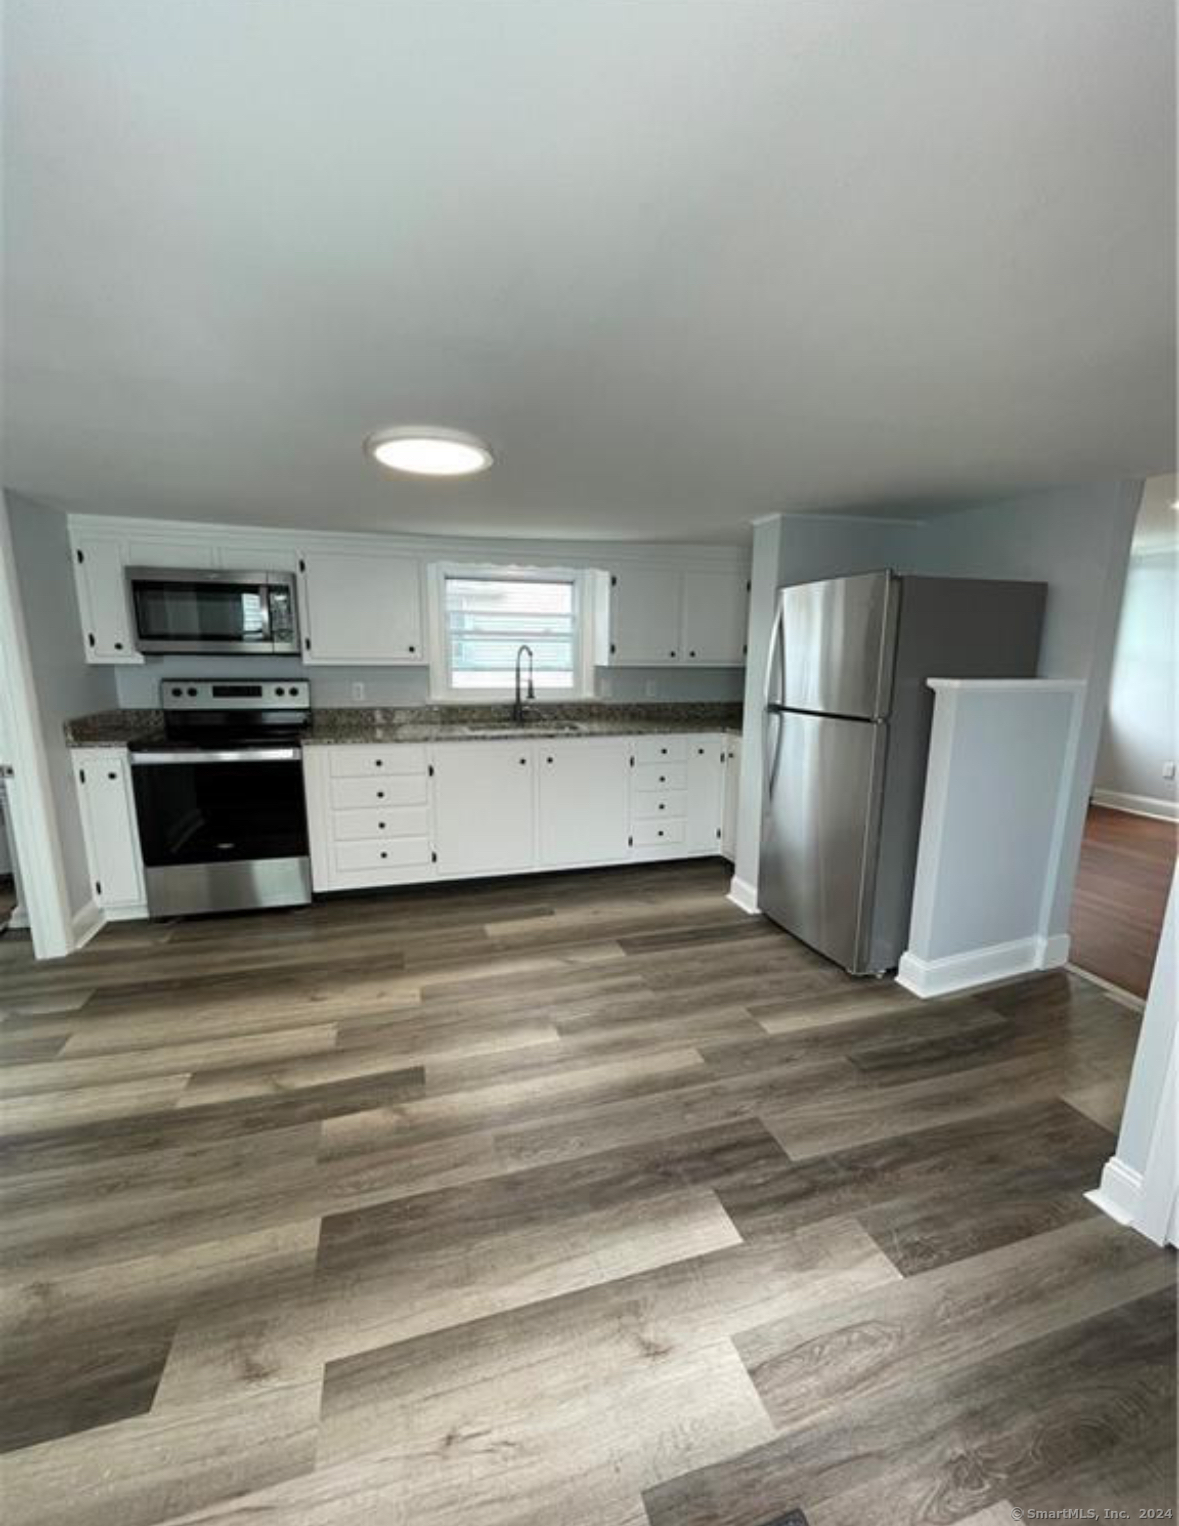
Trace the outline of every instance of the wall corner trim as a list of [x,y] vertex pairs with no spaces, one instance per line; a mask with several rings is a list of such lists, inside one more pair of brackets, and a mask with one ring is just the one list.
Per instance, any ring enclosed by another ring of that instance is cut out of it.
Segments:
[[753,915],[759,914],[756,889],[745,881],[734,875],[731,883],[727,899],[748,914]]
[[73,914],[71,920],[71,929],[73,940],[73,952],[77,952],[93,938],[105,924],[106,918],[102,910],[95,900],[91,899]]
[[1119,1224],[1131,1225],[1137,1217],[1143,1189],[1143,1179],[1142,1174],[1115,1156],[1109,1159],[1104,1167],[1099,1187],[1085,1194],[1087,1200]]
[[1070,941],[1068,935],[1036,936],[926,960],[908,951],[901,956],[896,979],[898,984],[923,999],[939,997],[1014,978],[1020,975],[1058,967],[1067,963]]

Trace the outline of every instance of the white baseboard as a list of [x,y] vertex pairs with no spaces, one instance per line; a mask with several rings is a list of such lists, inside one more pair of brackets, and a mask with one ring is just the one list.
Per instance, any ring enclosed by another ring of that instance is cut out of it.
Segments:
[[1093,790],[1091,798],[1094,804],[1132,814],[1179,822],[1179,803],[1162,799],[1097,788]]
[[758,914],[759,910],[757,899],[756,889],[743,880],[733,876],[727,898],[745,912],[752,915]]
[[72,916],[71,925],[74,952],[78,951],[94,937],[104,924],[106,919],[102,910],[94,900],[90,900]]
[[1143,1183],[1142,1175],[1115,1156],[1108,1160],[1103,1170],[1100,1186],[1085,1195],[1088,1200],[1117,1222],[1124,1225],[1131,1224],[1137,1215],[1142,1193]]
[[7,926],[13,930],[27,930],[31,927],[28,913],[23,903],[18,903],[11,911],[8,921]]
[[104,921],[109,922],[137,920],[148,920],[149,914],[146,903],[132,905],[107,907],[104,911]]
[[898,968],[897,983],[921,998],[938,997],[1013,978],[1019,975],[1060,966],[1068,961],[1069,939],[1068,935],[1036,936],[968,951],[932,960],[925,960],[910,952],[903,953]]

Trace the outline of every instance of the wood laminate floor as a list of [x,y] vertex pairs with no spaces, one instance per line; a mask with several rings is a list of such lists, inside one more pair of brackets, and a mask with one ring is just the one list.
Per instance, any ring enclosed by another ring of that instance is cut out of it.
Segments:
[[1092,805],[1088,813],[1074,900],[1071,931],[1073,962],[1082,968],[1139,997],[1146,997],[1157,953],[1179,842],[1179,827],[1175,823]]
[[758,1526],[801,1508],[812,1526],[1007,1521],[1013,1508],[1175,1509],[1173,1260],[1084,1201],[1110,1151],[1138,1022],[1091,984],[1059,972],[962,1000],[918,1003],[890,983],[855,983],[724,897],[728,869],[711,861],[441,888],[255,917],[109,928],[70,962],[35,967],[19,934],[0,943],[3,1192],[0,1509],[7,1526],[645,1526]]

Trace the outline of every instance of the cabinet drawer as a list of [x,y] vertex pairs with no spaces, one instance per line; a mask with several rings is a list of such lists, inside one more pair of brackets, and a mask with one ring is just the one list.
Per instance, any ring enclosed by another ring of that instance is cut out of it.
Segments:
[[362,870],[395,869],[413,866],[428,866],[431,862],[431,853],[428,838],[408,838],[371,839],[334,843],[333,854],[337,871],[344,872]]
[[333,811],[331,817],[331,831],[333,840],[337,843],[387,837],[391,839],[413,837],[424,839],[429,836],[429,812],[425,805],[417,806]]
[[425,747],[409,745],[373,746],[345,744],[331,747],[329,751],[329,773],[334,778],[356,778],[425,773],[427,765]]
[[634,788],[639,791],[656,790],[680,790],[686,787],[687,773],[685,764],[663,762],[659,764],[638,764],[635,768],[633,778]]
[[329,782],[330,803],[333,808],[346,810],[382,806],[390,808],[420,805],[424,806],[428,800],[428,777],[424,770],[417,774],[395,774],[388,776],[378,769],[371,776],[360,778],[332,778]]
[[636,847],[667,847],[684,844],[685,838],[685,823],[683,819],[673,820],[644,820],[634,822],[632,832],[633,842]]
[[680,818],[686,816],[686,791],[675,792],[636,792],[631,803],[631,815],[633,820]]
[[655,736],[637,738],[634,745],[634,751],[637,765],[664,762],[684,762],[687,757],[687,738],[680,736]]

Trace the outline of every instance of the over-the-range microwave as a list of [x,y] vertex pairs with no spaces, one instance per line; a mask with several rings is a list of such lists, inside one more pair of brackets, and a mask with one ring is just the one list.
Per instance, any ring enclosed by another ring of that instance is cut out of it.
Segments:
[[147,654],[192,653],[241,654],[297,654],[299,649],[295,574],[193,569],[168,569],[128,567],[126,575],[138,651]]

